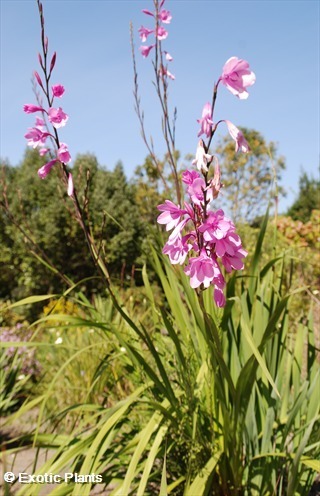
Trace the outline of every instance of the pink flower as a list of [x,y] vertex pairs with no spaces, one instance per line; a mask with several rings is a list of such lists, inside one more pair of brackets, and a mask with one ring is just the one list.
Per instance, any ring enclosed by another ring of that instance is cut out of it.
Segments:
[[215,161],[215,165],[214,176],[212,180],[211,181],[212,193],[213,199],[217,198],[220,190],[223,186],[221,182],[221,176],[219,163],[217,158],[215,157],[214,156]]
[[233,223],[229,219],[224,216],[224,211],[220,209],[215,212],[209,212],[206,222],[199,227],[199,231],[204,234],[203,235],[204,240],[212,243],[216,243],[219,240],[226,237],[227,233],[230,231],[234,231],[235,228]]
[[166,224],[166,230],[168,231],[175,227],[179,224],[181,216],[187,212],[181,209],[169,200],[165,200],[165,203],[157,206],[157,209],[162,212],[157,219],[158,224]]
[[169,24],[171,22],[172,16],[170,12],[164,9],[159,12],[159,20],[164,23],[167,24]]
[[38,170],[38,174],[41,179],[45,179],[51,170],[51,169],[55,164],[57,161],[57,159],[53,159],[47,163]]
[[47,155],[45,154],[49,152],[49,148],[41,148],[39,151],[39,155],[42,156]]
[[53,85],[52,88],[53,96],[56,97],[60,98],[64,94],[65,90],[64,86],[59,84],[55,85]]
[[240,270],[244,268],[244,264],[242,259],[246,257],[248,253],[247,251],[242,248],[242,245],[241,247],[237,249],[237,252],[236,250],[233,256],[232,256],[227,253],[223,256],[221,260],[227,272],[231,272],[233,270],[231,269]]
[[48,118],[52,125],[57,129],[65,126],[68,119],[68,115],[63,112],[62,108],[59,107],[58,109],[54,108],[49,108],[48,113]]
[[243,134],[234,124],[227,120],[223,121],[226,123],[231,137],[233,138],[236,143],[236,147],[235,150],[236,152],[240,151],[244,153],[250,152],[250,148]]
[[168,31],[164,28],[161,26],[159,26],[157,30],[157,38],[161,41],[167,38],[168,34]]
[[41,130],[42,132],[45,126],[45,122],[42,118],[38,117],[36,117],[35,126],[37,128]]
[[23,108],[24,112],[27,113],[33,113],[39,111],[45,111],[42,107],[31,104],[25,104]]
[[69,172],[68,181],[68,186],[67,193],[70,198],[73,195],[74,189],[72,174],[70,173]]
[[71,160],[71,156],[68,150],[68,146],[64,143],[61,143],[59,148],[58,151],[58,157],[60,161],[66,164],[70,162]]
[[140,35],[141,40],[143,43],[146,42],[148,36],[154,32],[154,30],[146,28],[143,26],[141,26],[141,27],[138,31]]
[[173,62],[173,57],[166,51],[164,51],[166,60],[171,62],[172,60]]
[[233,94],[241,99],[246,99],[249,95],[247,91],[246,92],[247,87],[252,85],[255,83],[256,77],[254,73],[250,70],[248,62],[242,59],[238,59],[237,57],[230,57],[224,66],[222,74],[219,79],[227,88]]
[[184,271],[190,278],[190,284],[192,288],[198,288],[202,283],[205,288],[208,288],[215,277],[217,273],[217,265],[212,258],[207,255],[205,250],[202,250],[199,256],[189,259],[189,263],[187,267],[185,267]]
[[196,154],[196,158],[193,160],[192,164],[197,166],[198,170],[201,172],[208,172],[208,166],[211,162],[213,158],[213,156],[209,154],[206,153],[204,147],[204,143],[202,139],[200,139],[198,143]]
[[200,174],[197,171],[193,170],[187,170],[182,173],[182,180],[184,183],[189,185],[192,184],[195,179],[200,178]]
[[214,299],[216,304],[219,308],[224,307],[226,303],[226,299],[223,291],[219,287],[215,286],[214,293]]
[[197,120],[198,123],[200,123],[200,129],[198,133],[198,137],[202,134],[204,134],[209,138],[211,135],[213,123],[212,118],[212,110],[210,102],[208,102],[204,105],[202,113],[202,118]]
[[46,138],[51,134],[42,132],[39,128],[35,127],[33,128],[29,128],[27,133],[23,136],[28,140],[28,146],[32,146],[34,148],[45,143],[46,139]]
[[153,47],[154,49],[155,45],[151,45],[149,46],[140,46],[139,49],[141,53],[144,58],[148,57],[149,54]]
[[191,200],[195,205],[199,205],[199,206],[204,203],[204,191],[207,191],[206,198],[207,201],[212,201],[212,192],[211,188],[207,189],[206,188],[206,184],[204,179],[200,177],[198,178],[197,178],[188,186],[187,191],[190,196]]
[[186,243],[186,239],[188,236],[183,237],[183,238],[179,235],[173,244],[166,243],[161,253],[168,255],[170,260],[171,264],[178,264],[182,265],[184,262],[188,253],[192,247]]

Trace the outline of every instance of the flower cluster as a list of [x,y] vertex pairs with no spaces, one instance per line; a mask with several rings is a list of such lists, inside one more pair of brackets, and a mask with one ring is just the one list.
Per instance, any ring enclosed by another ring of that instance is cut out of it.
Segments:
[[[60,106],[54,106],[54,102],[55,98],[61,98],[66,90],[62,84],[55,84],[50,87],[49,84],[56,61],[56,53],[55,51],[51,59],[49,70],[47,66],[48,50],[48,39],[44,35],[44,22],[42,10],[42,4],[39,5],[42,30],[42,38],[43,58],[39,52],[38,57],[39,63],[44,75],[44,84],[38,72],[34,71],[34,77],[45,96],[48,105],[45,109],[41,103],[37,105],[31,104],[25,104],[23,109],[26,114],[41,113],[41,117],[37,116],[34,126],[29,128],[25,136],[28,146],[39,149],[39,155],[44,156],[51,150],[46,145],[48,139],[52,141],[55,145],[55,152],[53,152],[53,158],[38,170],[38,174],[41,179],[46,178],[53,166],[58,163],[61,163],[67,176],[68,192],[69,197],[73,195],[73,183],[72,174],[67,172],[66,164],[71,163],[71,156],[68,149],[68,145],[59,141],[57,130],[65,126],[68,120],[68,116]],[[52,132],[49,132],[47,120],[52,127]]]
[[[190,284],[192,288],[204,289],[212,285],[214,289],[214,299],[217,307],[223,307],[226,302],[224,290],[226,284],[223,272],[243,269],[244,265],[243,260],[247,255],[247,251],[243,249],[241,240],[232,221],[225,215],[222,209],[214,210],[211,206],[212,201],[218,197],[221,187],[221,173],[217,157],[209,153],[209,146],[218,125],[224,121],[227,126],[228,130],[236,145],[236,152],[240,151],[246,154],[250,149],[248,143],[240,130],[228,120],[221,120],[214,124],[213,116],[218,87],[220,82],[226,86],[232,93],[242,99],[247,98],[246,88],[255,82],[255,74],[250,71],[248,62],[232,56],[224,65],[222,74],[214,87],[212,104],[206,103],[203,109],[198,136],[205,135],[209,140],[206,145],[202,139],[199,140],[195,158],[192,163],[198,170],[187,170],[183,172],[182,179],[190,202],[184,202],[184,209],[169,200],[157,207],[161,213],[157,220],[159,224],[165,225],[167,231],[172,231],[162,251],[168,256],[172,264],[184,264],[188,256],[188,262],[184,270],[190,278]],[[184,231],[187,225],[188,229]]]
[[[154,29],[150,29],[143,26],[140,27],[139,32],[140,38],[143,44],[146,42],[149,36],[153,34],[156,42],[150,45],[142,45],[139,49],[141,53],[144,58],[148,57],[149,53],[157,46],[157,40],[160,42],[164,40],[168,37],[168,31],[162,24],[166,25],[170,23],[172,18],[171,13],[167,10],[162,8],[166,0],[161,0],[161,2],[156,1],[155,4],[156,8],[155,13],[143,8],[142,12],[147,15],[153,17],[155,21],[155,25]],[[176,78],[168,69],[164,64],[162,59],[159,70],[162,77],[167,77],[173,80]],[[164,58],[167,62],[171,62],[174,58],[166,51],[161,52],[161,59]]]

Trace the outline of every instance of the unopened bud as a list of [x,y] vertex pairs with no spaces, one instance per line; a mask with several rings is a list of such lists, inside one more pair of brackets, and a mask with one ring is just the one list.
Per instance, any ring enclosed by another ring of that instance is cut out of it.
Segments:
[[51,73],[55,65],[56,59],[56,52],[54,52],[54,53],[51,60],[50,67],[50,73]]
[[36,70],[35,72],[34,70],[34,75],[38,83],[41,87],[43,90],[43,84],[39,75]]
[[48,50],[48,38],[46,35],[44,43],[44,48],[46,54]]
[[41,67],[43,68],[43,63],[42,58],[40,53],[38,53],[38,59]]

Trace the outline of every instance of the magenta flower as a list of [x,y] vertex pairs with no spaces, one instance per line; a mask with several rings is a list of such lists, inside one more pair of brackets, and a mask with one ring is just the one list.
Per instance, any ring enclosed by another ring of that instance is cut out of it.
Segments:
[[159,26],[157,30],[157,38],[161,41],[167,38],[168,34],[168,32],[164,27],[160,26]]
[[204,204],[204,191],[207,190],[207,193],[206,198],[208,202],[212,201],[212,192],[211,188],[206,188],[206,184],[203,178],[199,177],[200,178],[197,178],[188,186],[187,191],[190,197],[192,202],[196,205],[199,205]]
[[52,92],[54,97],[56,97],[60,98],[64,94],[65,90],[64,86],[59,84],[52,86]]
[[42,118],[38,117],[36,117],[35,126],[37,128],[41,130],[42,131],[44,130],[45,126],[45,122]]
[[53,108],[49,108],[48,113],[48,118],[52,125],[57,129],[65,126],[68,119],[68,115],[64,113],[61,107],[57,108],[59,109]]
[[45,143],[47,136],[50,136],[50,134],[45,132],[42,132],[39,128],[35,127],[33,128],[29,128],[27,133],[23,136],[28,140],[28,146],[32,146],[34,148]]
[[71,173],[69,173],[68,180],[68,184],[67,193],[70,198],[72,196],[74,191],[73,178]]
[[181,216],[186,213],[186,210],[182,210],[179,206],[177,206],[169,200],[165,200],[165,203],[157,206],[157,209],[163,212],[158,216],[157,221],[160,224],[166,224],[166,231],[170,230],[178,225],[180,221]]
[[39,151],[39,155],[42,156],[46,155],[49,151],[49,148],[41,148]]
[[144,58],[148,57],[148,56],[150,52],[155,46],[154,43],[153,45],[147,46],[143,46],[139,47],[139,49],[141,53]]
[[208,288],[215,277],[215,273],[217,273],[217,265],[212,258],[208,256],[205,250],[202,250],[198,257],[194,257],[189,259],[189,263],[187,267],[185,267],[184,271],[190,278],[190,284],[192,288],[198,288],[202,283],[205,288]]
[[172,19],[172,16],[170,12],[164,9],[159,12],[159,16],[158,16],[160,21],[166,24],[168,24],[170,23]]
[[30,114],[28,113],[33,113],[39,111],[45,111],[42,107],[31,104],[25,104],[23,107],[24,112]]
[[60,161],[66,164],[70,162],[71,160],[71,156],[68,150],[68,146],[64,143],[61,143],[59,148],[58,151],[58,157]]
[[52,168],[55,164],[57,161],[57,159],[53,159],[47,163],[38,170],[38,174],[41,179],[45,179],[46,177],[50,172]]
[[238,59],[237,57],[230,57],[224,66],[222,74],[219,79],[227,88],[230,92],[236,96],[241,99],[246,99],[249,95],[246,89],[255,83],[256,77],[254,73],[250,70],[248,62],[242,59]]
[[192,164],[197,166],[198,170],[201,172],[208,172],[208,166],[211,162],[213,158],[213,156],[209,154],[206,153],[204,147],[204,143],[202,139],[200,139],[198,143],[196,154],[196,156],[192,163]]
[[195,179],[200,178],[200,174],[197,171],[193,170],[187,170],[182,173],[182,180],[184,183],[189,185],[192,184]]
[[198,137],[203,134],[205,134],[208,138],[211,136],[213,124],[214,124],[212,120],[212,110],[210,102],[208,102],[204,105],[202,113],[202,118],[197,120],[198,123],[200,123],[200,129],[198,133]]
[[250,147],[243,134],[234,124],[227,120],[223,121],[226,123],[231,137],[233,138],[236,143],[236,147],[235,150],[236,152],[241,151],[241,152],[246,153],[250,151]]
[[174,243],[170,244],[167,242],[163,248],[162,253],[168,255],[171,263],[173,264],[178,264],[182,265],[184,262],[188,253],[192,247],[191,245],[186,243],[188,236],[184,236],[182,239],[180,235],[176,239]]
[[141,40],[143,43],[146,42],[148,36],[154,32],[154,30],[152,29],[144,28],[146,27],[142,26],[141,27],[138,31],[140,35]]
[[204,240],[212,243],[216,243],[219,240],[226,237],[227,233],[235,229],[234,225],[229,219],[224,216],[224,211],[220,209],[215,212],[209,212],[206,222],[199,227],[199,231],[204,234],[203,235]]

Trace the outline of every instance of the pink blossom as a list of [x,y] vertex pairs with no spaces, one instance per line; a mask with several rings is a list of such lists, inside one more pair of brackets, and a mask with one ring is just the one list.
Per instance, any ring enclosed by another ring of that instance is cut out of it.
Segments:
[[184,262],[188,253],[192,247],[191,245],[186,243],[187,236],[183,237],[182,239],[180,235],[176,239],[174,243],[170,244],[167,242],[163,248],[162,253],[168,255],[171,263],[173,264],[178,264],[182,265]]
[[200,178],[200,174],[197,171],[193,170],[187,170],[182,173],[182,180],[184,183],[189,185],[192,184],[195,179]]
[[212,118],[212,110],[210,102],[208,102],[204,105],[202,113],[202,118],[197,120],[198,123],[200,123],[200,129],[198,133],[198,137],[203,134],[205,134],[208,138],[211,136],[213,123]]
[[190,196],[191,200],[195,205],[199,205],[204,204],[204,191],[207,191],[206,198],[207,201],[212,201],[212,192],[211,188],[206,188],[206,184],[204,179],[200,177],[198,178],[197,178],[188,186],[187,191]]
[[233,94],[241,99],[246,99],[249,95],[246,89],[255,83],[256,77],[254,73],[250,70],[248,62],[242,59],[238,59],[237,57],[230,57],[224,66],[222,74],[219,79],[229,90]]
[[53,159],[44,165],[38,170],[38,174],[41,179],[45,179],[46,177],[50,172],[52,168],[55,164],[57,161],[57,159]]
[[214,199],[218,197],[221,187],[223,186],[221,182],[221,176],[219,163],[217,158],[215,157],[214,156],[215,164],[214,176],[211,182],[212,193],[213,199]]
[[48,118],[52,125],[57,129],[65,126],[68,119],[68,115],[64,113],[64,112],[60,106],[58,109],[54,108],[49,108],[48,113]]
[[155,45],[153,44],[154,45],[146,46],[140,46],[139,49],[141,53],[144,58],[148,57],[149,54],[153,47],[154,49]]
[[51,136],[49,135],[51,134],[42,132],[39,128],[35,127],[33,128],[29,128],[27,133],[23,136],[28,140],[28,146],[33,146],[31,147],[35,148],[40,145],[45,143],[47,136]]
[[165,203],[157,206],[157,209],[163,212],[158,216],[157,221],[160,224],[166,224],[166,231],[170,230],[178,225],[180,221],[181,216],[187,212],[179,207],[174,204],[174,203],[169,200],[165,200]]
[[59,148],[58,151],[58,157],[60,161],[66,164],[70,162],[71,160],[71,156],[68,150],[68,146],[64,143],[61,143]]
[[242,259],[246,257],[248,253],[247,251],[242,248],[242,245],[241,247],[237,249],[237,252],[236,250],[233,256],[232,256],[227,253],[221,258],[221,260],[227,272],[231,272],[233,270],[231,269],[240,270],[244,268],[244,264]]
[[33,113],[39,111],[45,111],[42,107],[31,104],[25,104],[23,108],[24,112],[30,114],[28,113]]
[[172,15],[171,15],[170,11],[164,9],[159,12],[159,20],[164,23],[167,24],[169,24],[170,23],[172,19]]
[[216,243],[219,240],[226,237],[227,233],[235,229],[234,225],[229,219],[224,216],[224,211],[220,209],[215,212],[209,212],[206,222],[199,227],[199,232],[203,233],[203,237],[205,241]]
[[167,38],[168,34],[168,32],[163,26],[159,26],[157,30],[157,38],[161,41]]
[[60,98],[64,94],[65,90],[64,86],[60,84],[57,84],[52,86],[52,92],[54,97],[56,97]]
[[213,159],[212,155],[206,153],[204,147],[204,143],[202,139],[200,139],[198,143],[196,154],[196,158],[193,160],[192,164],[197,166],[198,170],[201,172],[208,172],[208,166],[212,160]]
[[208,256],[205,250],[202,250],[199,256],[189,259],[189,263],[187,267],[185,267],[184,271],[190,278],[190,284],[192,288],[198,288],[202,283],[205,288],[208,288],[214,279],[217,272],[217,265],[212,258]]
[[219,308],[224,307],[226,303],[226,299],[223,291],[219,287],[215,286],[214,293],[214,299],[216,304]]
[[149,29],[143,26],[141,26],[141,27],[138,31],[140,34],[141,41],[144,42],[142,43],[146,42],[148,36],[154,32],[154,30],[153,29]]
[[168,244],[174,244],[179,237],[182,230],[190,219],[190,217],[188,214],[186,217],[181,220],[180,221],[176,226],[170,235],[168,239]]
[[170,78],[171,80],[175,80],[175,76],[171,73],[170,73],[168,69],[162,65],[160,69],[160,71],[159,71],[161,76],[166,76]]
[[37,128],[41,130],[42,132],[44,128],[45,127],[45,123],[44,119],[40,118],[41,117],[36,117],[35,126]]
[[73,178],[71,173],[69,173],[68,180],[68,186],[67,193],[70,198],[72,196],[74,191]]
[[234,124],[227,120],[223,121],[226,123],[231,137],[233,138],[236,143],[236,147],[235,150],[236,152],[240,151],[244,153],[250,152],[250,148],[243,134]]
[[49,151],[49,148],[41,148],[39,151],[39,155],[42,156],[46,155]]

